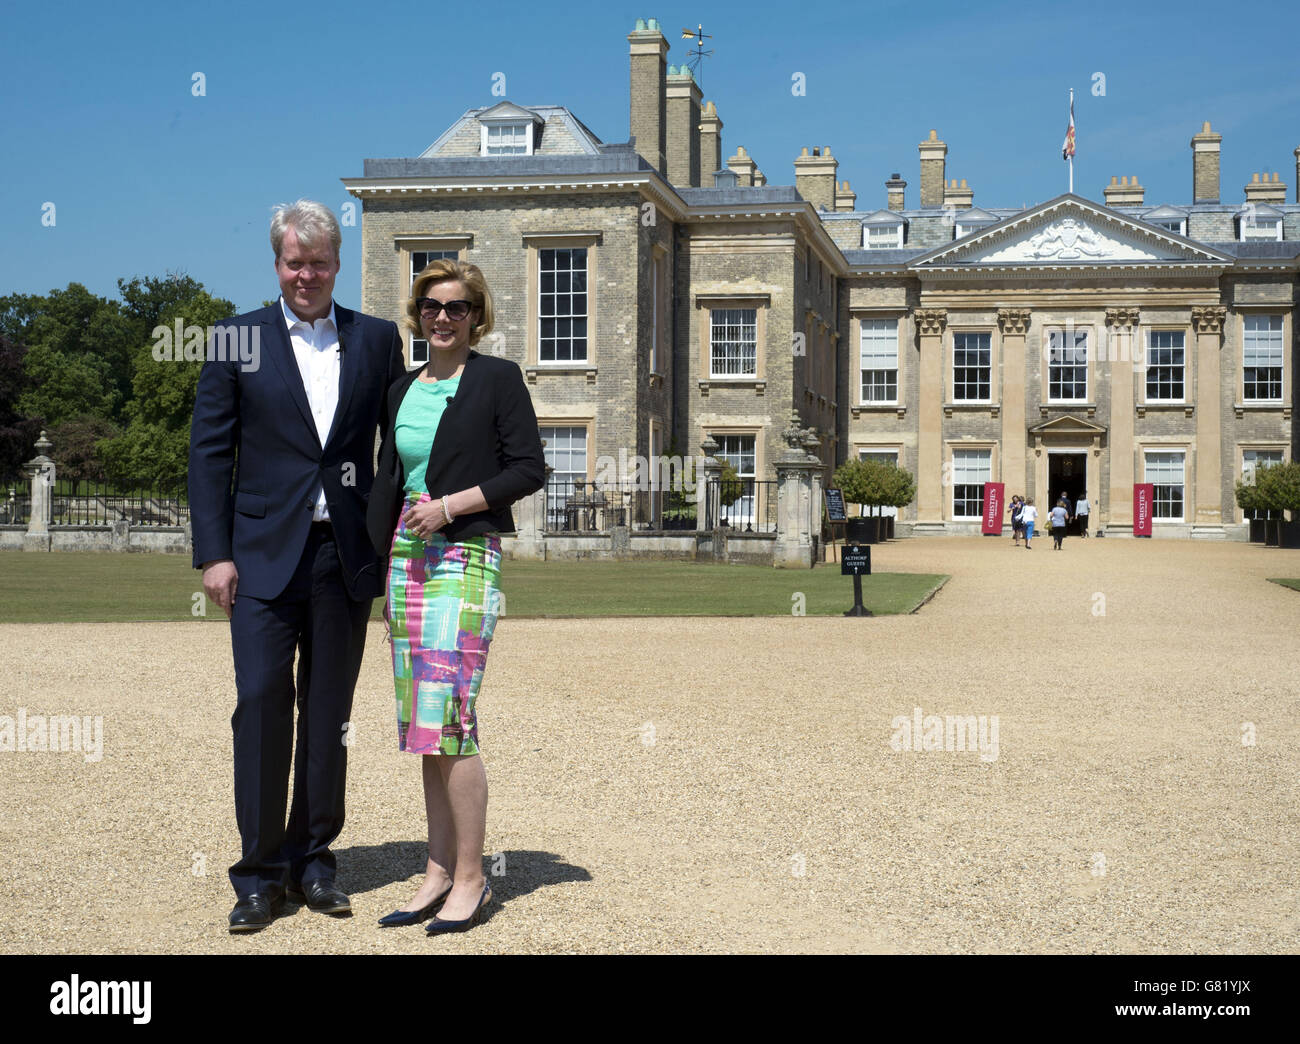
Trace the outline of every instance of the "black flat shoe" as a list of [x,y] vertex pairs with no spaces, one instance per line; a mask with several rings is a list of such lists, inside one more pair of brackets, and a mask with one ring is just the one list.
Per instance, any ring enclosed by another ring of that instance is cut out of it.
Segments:
[[392,913],[378,920],[378,924],[385,927],[400,926],[407,926],[422,923],[427,920],[444,905],[454,886],[449,886],[446,890],[429,904],[418,911],[408,911],[396,910]]
[[351,906],[349,897],[335,886],[333,882],[317,879],[301,887],[289,886],[286,892],[287,898],[296,903],[304,904],[316,912],[336,915],[351,914]]
[[435,916],[426,929],[426,934],[431,936],[441,934],[464,932],[480,923],[484,909],[491,897],[490,886],[485,883],[484,889],[477,907],[469,917],[462,920],[453,921],[441,919]]
[[257,931],[267,926],[273,921],[283,902],[283,894],[255,893],[239,899],[229,916],[229,929],[231,933]]

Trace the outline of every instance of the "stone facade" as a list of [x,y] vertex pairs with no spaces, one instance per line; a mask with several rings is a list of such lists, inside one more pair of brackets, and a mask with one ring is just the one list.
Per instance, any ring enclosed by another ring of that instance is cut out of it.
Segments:
[[[1237,203],[1220,199],[1221,138],[1207,123],[1191,140],[1192,199],[1169,207],[1148,200],[1136,174],[1097,187],[1104,203],[1069,194],[1029,208],[976,207],[966,182],[946,177],[947,146],[933,129],[919,145],[919,207],[906,208],[906,180],[893,173],[876,199],[852,194],[827,146],[808,147],[791,160],[794,185],[769,184],[740,144],[726,162],[735,179],[713,178],[726,151],[719,116],[684,69],[667,66],[668,42],[651,19],[629,33],[630,144],[601,143],[568,109],[499,104],[466,113],[417,159],[366,160],[364,175],[344,183],[363,203],[363,309],[399,318],[418,251],[450,250],[482,267],[497,299],[498,335],[486,347],[523,367],[542,427],[580,431],[588,480],[602,457],[698,452],[708,439],[749,479],[773,482],[791,409],[817,436],[823,484],[837,465],[861,454],[890,456],[917,476],[918,500],[899,514],[915,531],[976,532],[980,512],[971,510],[980,482],[998,481],[1045,504],[1063,488],[1091,499],[1094,525],[1131,532],[1132,484],[1156,478],[1158,535],[1240,535],[1234,484],[1252,460],[1295,456],[1296,308],[1300,253],[1300,211],[1277,174],[1262,173]],[[557,359],[541,344],[540,265],[543,251],[574,250],[585,267],[587,340],[579,358]],[[533,127],[531,152],[485,156],[479,116]],[[1280,352],[1280,371],[1247,386],[1247,352]]]

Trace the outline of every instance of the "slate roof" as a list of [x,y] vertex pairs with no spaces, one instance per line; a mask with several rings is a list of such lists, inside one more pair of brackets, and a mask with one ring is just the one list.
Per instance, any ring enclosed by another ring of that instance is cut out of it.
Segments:
[[1205,244],[1226,253],[1241,259],[1274,259],[1289,260],[1300,256],[1300,241],[1228,241]]
[[894,249],[855,249],[841,250],[850,267],[877,266],[898,267],[927,252],[926,248],[896,248]]
[[462,157],[381,158],[363,160],[363,176],[369,178],[424,177],[467,177],[608,174],[648,171],[654,169],[633,150],[604,147],[596,156],[585,155]]
[[[546,121],[554,117],[559,118],[566,126],[585,153],[590,155],[598,152],[602,145],[599,138],[565,107],[550,105],[537,106],[515,106]],[[421,154],[421,158],[430,158],[439,151],[443,143],[455,134],[468,120],[474,120],[493,109],[503,108],[506,102],[500,102],[490,106],[482,106],[468,110],[454,122]]]
[[674,186],[678,195],[688,206],[704,206],[791,203],[804,202],[794,186],[769,186],[727,188],[707,187],[695,188]]

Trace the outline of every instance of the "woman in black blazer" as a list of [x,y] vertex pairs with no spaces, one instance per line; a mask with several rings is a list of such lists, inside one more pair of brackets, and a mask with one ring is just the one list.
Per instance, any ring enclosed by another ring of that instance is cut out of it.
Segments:
[[472,264],[436,259],[416,277],[405,325],[430,343],[430,362],[395,382],[389,392],[390,429],[385,436],[368,516],[373,541],[390,558],[386,612],[391,631],[400,748],[421,755],[428,834],[426,879],[410,902],[379,921],[384,926],[419,924],[431,917],[428,934],[467,930],[479,921],[492,893],[481,871],[488,789],[478,747],[475,701],[500,607],[500,533],[514,532],[510,504],[538,490],[544,482],[544,459],[535,413],[519,367],[508,360],[479,354],[470,348],[493,328],[493,303],[481,271]]

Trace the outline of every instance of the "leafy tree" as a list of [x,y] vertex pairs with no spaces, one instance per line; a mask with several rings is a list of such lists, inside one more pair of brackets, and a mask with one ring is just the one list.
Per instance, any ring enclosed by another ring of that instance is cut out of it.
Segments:
[[913,474],[893,463],[887,463],[885,466],[888,471],[885,482],[887,494],[887,498],[882,501],[883,505],[902,509],[911,504],[916,497],[916,485]]
[[846,503],[854,503],[860,506],[886,504],[888,495],[887,480],[885,473],[886,465],[882,462],[870,459],[848,459],[834,473],[833,480],[842,493]]
[[723,459],[719,482],[719,503],[721,507],[730,507],[745,495],[748,480],[741,479],[731,463]]
[[1300,512],[1300,462],[1292,461],[1260,468],[1256,471],[1256,491],[1257,507],[1272,511],[1289,511],[1294,522]]
[[21,464],[35,455],[34,445],[43,425],[43,417],[24,417],[18,410],[18,403],[26,383],[24,364],[26,347],[0,332],[0,482],[6,485],[19,482],[23,477]]
[[66,421],[49,431],[49,437],[54,447],[51,453],[56,462],[58,478],[77,484],[84,482],[100,483],[106,479],[104,460],[99,450],[99,443],[118,434],[118,429],[113,423],[102,418],[87,415]]
[[120,434],[101,445],[107,476],[119,486],[142,486],[163,492],[183,489],[187,477],[190,425],[201,364],[196,361],[160,361],[154,358],[153,329],[160,325],[171,329],[178,318],[184,326],[210,327],[235,312],[232,302],[213,297],[194,280],[171,277],[167,280],[137,280],[120,284],[130,312],[140,321],[151,326],[132,354],[132,398],[125,412],[126,426]]
[[119,421],[130,392],[129,350],[135,341],[134,326],[118,303],[92,294],[80,283],[72,283],[64,290],[54,290],[46,295],[13,295],[0,299],[0,327],[8,337],[28,347],[23,367],[27,381],[19,399],[18,412],[26,417],[40,416],[52,426],[85,414]]
[[[199,321],[191,318],[185,311],[195,299],[211,299],[200,282],[181,272],[173,272],[164,277],[135,277],[130,280],[119,279],[117,283],[122,301],[124,314],[135,324],[136,344],[149,340],[152,344],[154,328],[180,316],[186,324]],[[227,318],[235,313],[234,306],[228,302],[221,301],[229,310],[218,318]]]
[[833,480],[842,493],[846,502],[878,508],[888,506],[901,508],[910,504],[915,497],[916,488],[912,475],[892,462],[868,459],[860,460],[849,459],[845,461],[834,473]]
[[1237,505],[1245,512],[1251,512],[1264,509],[1259,502],[1259,490],[1255,480],[1248,484],[1238,480],[1235,486],[1235,497]]

